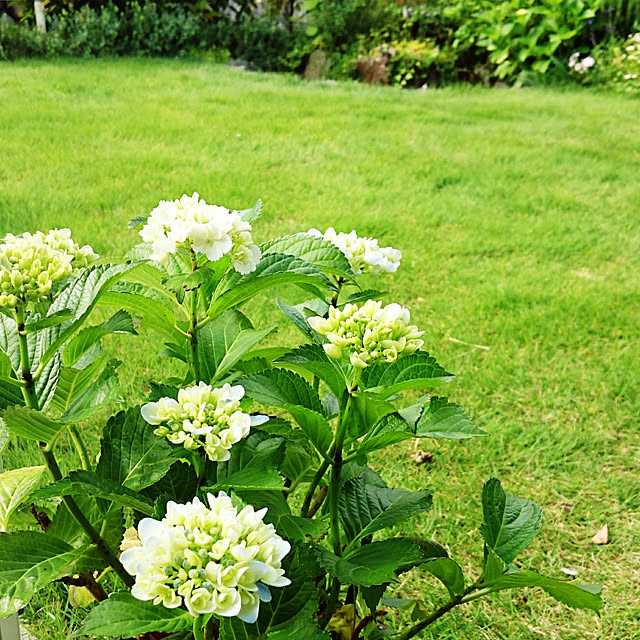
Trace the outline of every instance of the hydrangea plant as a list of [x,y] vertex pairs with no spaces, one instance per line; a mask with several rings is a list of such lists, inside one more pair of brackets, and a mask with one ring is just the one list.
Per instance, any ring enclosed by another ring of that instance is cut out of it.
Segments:
[[[535,586],[569,606],[600,610],[600,587],[556,580],[513,564],[541,528],[542,511],[532,502],[507,494],[498,479],[489,479],[482,489],[479,568],[475,576],[466,575],[440,542],[395,535],[392,527],[432,508],[431,490],[408,491],[390,486],[368,463],[372,454],[409,438],[461,439],[486,436],[459,405],[431,391],[454,377],[425,350],[424,333],[411,323],[410,311],[397,302],[382,305],[380,292],[362,289],[358,275],[392,273],[399,267],[401,252],[353,232],[298,233],[255,244],[251,234],[262,205],[241,211],[210,205],[195,194],[159,204],[149,215],[131,221],[145,242],[131,249],[125,262],[93,265],[94,252],[73,242],[67,230],[6,237],[0,245],[0,406],[6,438],[38,441],[44,464],[0,475],[0,617],[18,612],[45,584],[57,579],[88,590],[96,602],[78,633],[103,636],[142,636],[156,632],[205,638],[294,640],[331,638],[348,610],[351,640],[387,637],[409,640],[450,610],[499,590]],[[117,362],[105,360],[99,341],[110,333],[135,335],[134,318],[164,341],[162,355],[175,361],[175,376],[162,382],[149,381],[149,401],[114,413],[101,428],[99,457],[91,457],[79,426],[118,396]],[[443,605],[427,615],[420,600],[414,602],[413,621],[399,628],[385,628],[380,612],[385,591],[412,567],[421,569],[443,583]],[[243,310],[248,302],[277,288],[281,321],[290,321],[302,334],[296,346],[261,346],[277,325],[256,328]],[[82,466],[63,475],[57,460],[57,439],[66,430],[77,449]],[[34,526],[7,533],[16,510],[33,502]],[[106,567],[115,574],[115,593],[108,594],[102,576]],[[51,483],[33,491],[47,468]],[[102,321],[93,320],[99,305]]]

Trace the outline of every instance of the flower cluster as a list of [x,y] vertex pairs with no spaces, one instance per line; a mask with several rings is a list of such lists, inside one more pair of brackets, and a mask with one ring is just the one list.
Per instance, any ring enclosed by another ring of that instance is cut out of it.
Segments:
[[361,368],[380,361],[393,362],[402,354],[412,354],[424,344],[420,337],[424,334],[414,325],[410,325],[410,315],[407,309],[395,303],[382,307],[381,302],[370,300],[360,307],[354,304],[346,304],[342,310],[330,306],[328,318],[312,317],[307,320],[313,329],[327,338],[329,342],[323,346],[325,351],[330,357],[339,359],[346,355],[354,367]]
[[45,234],[39,231],[34,234],[26,233],[19,236],[7,234],[0,244],[0,307],[13,308],[23,305],[28,309],[33,309],[35,305],[51,296],[53,283],[66,279],[98,258],[91,247],[87,245],[80,247],[71,239],[70,229],[54,229]]
[[379,247],[377,239],[365,237],[358,237],[355,230],[347,234],[342,232],[338,233],[330,226],[323,234],[318,229],[311,229],[306,233],[314,237],[319,237],[331,242],[343,252],[349,261],[354,273],[358,275],[364,273],[378,274],[382,272],[395,272],[399,266],[402,255],[400,251],[390,247]]
[[124,550],[120,558],[126,570],[136,578],[131,595],[141,600],[151,600],[168,608],[176,608],[183,603],[192,616],[210,613],[227,617],[237,616],[245,622],[252,623],[257,619],[260,601],[269,602],[271,598],[269,586],[282,587],[291,584],[281,567],[281,561],[290,549],[290,544],[278,536],[273,526],[262,521],[267,508],[256,512],[251,506],[244,507],[239,513],[228,496],[222,492],[216,497],[208,493],[209,508],[197,498],[185,504],[168,503],[165,517],[160,521],[149,518],[142,519],[137,527],[141,545]]
[[180,200],[170,201],[162,201],[150,214],[145,225],[140,231],[143,241],[152,245],[152,260],[163,263],[181,247],[205,254],[210,261],[216,261],[226,255],[230,255],[232,266],[237,271],[244,274],[254,271],[261,256],[260,250],[253,242],[251,235],[251,225],[242,219],[237,211],[231,211],[222,206],[210,205],[200,198],[197,192],[191,196],[183,195]]
[[629,36],[622,47],[622,54],[614,60],[614,64],[619,68],[621,79],[625,85],[640,88],[640,32]]
[[158,401],[145,404],[141,409],[142,415],[147,422],[153,425],[162,425],[153,431],[158,435],[165,436],[171,443],[183,445],[186,449],[195,450],[202,448],[211,461],[224,461],[229,459],[231,446],[249,434],[250,426],[256,426],[266,422],[269,417],[262,415],[252,416],[240,410],[240,401],[244,395],[244,387],[226,384],[219,388],[214,388],[201,381],[199,384],[179,390],[177,401],[169,397],[163,397]]
[[587,56],[580,60],[580,52],[576,52],[570,57],[568,65],[571,70],[581,75],[585,74],[589,69],[595,66],[595,59],[591,56]]

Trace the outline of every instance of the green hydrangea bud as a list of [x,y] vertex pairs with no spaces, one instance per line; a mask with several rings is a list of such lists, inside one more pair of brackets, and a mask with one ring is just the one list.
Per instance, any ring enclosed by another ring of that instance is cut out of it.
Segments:
[[314,317],[308,319],[310,326],[316,331],[327,338],[328,342],[323,347],[328,356],[338,359],[347,358],[354,367],[362,368],[377,362],[394,362],[399,356],[414,353],[424,344],[420,338],[424,332],[418,330],[417,326],[410,324],[410,314],[406,308],[394,303],[382,308],[381,302],[369,300],[361,307],[354,304],[346,304],[343,309],[330,307],[328,318]]
[[88,245],[81,248],[72,240],[68,229],[54,229],[45,234],[41,232],[23,234],[18,237],[8,233],[0,244],[0,306],[7,308],[15,308],[21,305],[28,309],[33,309],[37,304],[50,296],[54,283],[65,279],[86,266],[98,257]]

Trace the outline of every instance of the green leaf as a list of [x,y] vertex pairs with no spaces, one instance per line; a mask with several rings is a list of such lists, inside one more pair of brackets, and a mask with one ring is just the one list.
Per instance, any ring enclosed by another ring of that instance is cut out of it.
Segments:
[[424,561],[424,557],[419,547],[411,540],[407,538],[392,538],[365,545],[343,558],[336,556],[324,548],[317,548],[318,559],[322,567],[344,584],[350,584],[367,587],[393,581],[398,572],[420,564]]
[[66,366],[72,366],[76,364],[80,358],[102,338],[107,335],[115,333],[121,333],[136,334],[130,314],[123,310],[120,310],[109,319],[100,325],[83,329],[73,338],[69,342],[65,347],[63,353],[63,364]]
[[146,224],[148,220],[148,216],[134,216],[129,220],[128,227],[129,230],[138,228]]
[[235,307],[253,297],[259,292],[269,288],[284,285],[298,285],[310,289],[318,295],[322,296],[326,290],[335,288],[325,275],[315,266],[299,258],[289,255],[270,253],[262,258],[254,271],[246,275],[242,275],[234,271],[225,279],[223,284],[224,290],[214,296],[208,311],[208,315],[213,318],[227,310]]
[[464,591],[464,577],[460,566],[454,561],[449,558],[436,558],[426,561],[421,568],[431,574],[443,583],[452,598],[463,595]]
[[427,407],[423,411],[416,425],[415,436],[423,438],[437,438],[460,439],[471,438],[475,436],[484,436],[489,435],[477,427],[460,406],[449,402],[447,398],[441,397],[432,397]]
[[34,409],[23,406],[16,406],[5,409],[3,416],[6,426],[12,434],[32,440],[43,442],[50,442],[65,428],[64,424],[46,417],[45,415]]
[[24,405],[24,400],[21,389],[14,381],[7,379],[0,379],[0,410],[1,410],[14,405]]
[[100,459],[95,472],[106,479],[119,483],[128,488],[137,491],[154,483],[162,478],[181,451],[185,451],[180,447],[172,446],[167,440],[154,434],[155,427],[146,422],[142,416],[139,407],[133,407],[110,418],[104,430]]
[[45,466],[37,466],[33,467],[25,467],[0,473],[0,531],[7,532],[10,516],[16,510],[35,488],[39,482],[46,468]]
[[136,492],[112,480],[107,479],[94,472],[83,470],[70,472],[68,477],[62,479],[37,491],[33,496],[37,499],[73,495],[86,495],[103,498],[121,506],[126,506],[134,509],[148,516],[152,516],[154,512],[153,503]]
[[347,304],[357,304],[363,302],[365,302],[370,299],[379,299],[386,295],[388,292],[370,289],[366,289],[355,293],[350,295],[341,303],[337,306],[342,307]]
[[59,417],[59,422],[70,423],[74,423],[85,419],[97,412],[106,404],[115,400],[119,397],[119,384],[116,370],[121,362],[114,360],[108,364],[94,383],[88,386],[71,401],[63,415]]
[[541,527],[542,519],[542,510],[532,502],[506,494],[502,488],[499,480],[491,478],[483,486],[482,498],[484,521],[480,528],[481,533],[488,547],[494,551],[505,563],[510,564],[521,551],[525,549],[537,534]]
[[48,315],[52,315],[59,311],[67,310],[73,314],[73,319],[45,329],[39,334],[38,351],[38,357],[31,361],[45,365],[68,339],[79,329],[95,306],[101,295],[116,281],[138,265],[134,263],[127,264],[107,264],[90,267],[84,271],[61,292],[51,306]]
[[363,371],[360,382],[360,387],[366,389],[376,389],[386,398],[402,390],[429,387],[435,382],[449,382],[454,376],[439,365],[434,358],[424,351],[419,351],[410,355],[402,356],[392,363],[380,363],[367,367]]
[[497,591],[507,589],[529,587],[539,587],[554,598],[564,604],[573,608],[588,609],[598,612],[602,609],[601,585],[579,584],[569,583],[544,576],[531,571],[520,571],[511,567],[508,572],[490,583],[484,582],[492,591]]
[[100,356],[88,364],[84,368],[68,367],[61,367],[54,395],[51,401],[51,406],[64,413],[71,404],[89,385],[104,366],[106,358]]
[[1,461],[1,457],[4,450],[10,439],[10,433],[3,419],[0,416],[0,463]]
[[326,272],[355,282],[355,276],[348,259],[340,249],[329,241],[318,237],[310,236],[304,233],[296,234],[273,239],[264,243],[260,247],[263,255],[274,253],[291,255],[300,258]]
[[339,497],[339,515],[341,523],[349,540],[354,541],[372,534],[377,531],[394,525],[413,516],[426,511],[432,507],[432,495],[430,491],[424,490],[413,492],[368,484],[363,474],[343,482]]
[[341,400],[346,392],[349,381],[354,373],[351,365],[328,357],[320,344],[303,344],[276,359],[273,363],[285,365],[289,369],[318,377],[326,384],[337,399]]
[[6,617],[19,611],[26,606],[37,591],[52,581],[68,575],[72,572],[77,550],[61,540],[44,533],[32,531],[23,531],[11,533],[0,533],[0,617]]
[[212,487],[210,491],[214,492],[224,489],[233,489],[238,491],[247,490],[282,490],[284,486],[283,478],[279,475],[276,469],[264,463],[256,463],[234,473],[230,474]]
[[322,414],[323,410],[321,401],[316,391],[300,376],[290,371],[283,369],[269,369],[264,371],[248,375],[239,379],[239,383],[244,387],[247,395],[256,401],[271,406],[298,405],[302,406]]
[[269,334],[276,329],[277,325],[273,325],[265,329],[254,330],[249,320],[238,311],[227,311],[206,324],[197,332],[198,344],[198,352],[201,365],[203,378],[207,381],[214,382],[221,379],[257,344]]
[[348,426],[348,433],[351,437],[358,438],[365,434],[383,418],[388,415],[396,412],[395,406],[383,399],[383,396],[378,394],[365,392],[357,392],[352,395],[353,408],[352,419]]
[[141,326],[160,333],[167,339],[171,341],[181,341],[184,337],[175,326],[175,314],[171,308],[155,294],[155,290],[138,283],[120,282],[117,290],[106,291],[101,297],[99,302],[100,306],[108,306],[123,309],[142,317]]
[[415,433],[398,413],[391,413],[384,416],[370,429],[357,447],[357,451],[361,454],[366,454],[376,450],[383,449],[393,444],[415,437]]
[[310,540],[318,540],[325,536],[329,527],[329,523],[325,521],[315,519],[305,518],[288,514],[283,514],[278,519],[275,526],[278,534],[292,541],[308,542]]
[[33,333],[47,327],[51,327],[74,318],[73,313],[66,309],[63,309],[47,316],[41,317],[37,320],[25,323],[24,333]]
[[113,594],[90,611],[80,629],[73,636],[89,635],[134,637],[141,634],[151,632],[172,633],[191,630],[193,623],[193,617],[185,610],[181,608],[170,609],[163,606],[154,605],[152,601],[139,601],[128,592],[121,591]]
[[17,327],[15,320],[0,313],[0,350],[6,354],[10,359],[12,368],[16,372],[20,370],[20,352],[19,337]]
[[305,314],[296,306],[291,306],[279,299],[276,299],[277,304],[294,325],[299,329],[308,340],[319,343],[322,341],[321,337],[315,332],[312,329],[308,323]]
[[323,415],[317,412],[295,404],[287,404],[283,406],[293,417],[314,447],[323,455],[327,453],[333,439],[333,430]]
[[243,210],[239,210],[238,213],[241,219],[246,222],[252,222],[258,218],[261,214],[262,206],[262,202],[259,198],[252,208]]

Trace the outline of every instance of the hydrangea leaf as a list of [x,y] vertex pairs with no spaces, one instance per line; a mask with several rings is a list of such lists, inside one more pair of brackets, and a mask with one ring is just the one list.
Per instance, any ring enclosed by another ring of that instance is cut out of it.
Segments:
[[314,447],[322,454],[326,454],[333,439],[333,430],[327,421],[321,413],[306,408],[295,404],[287,404],[282,407],[290,413]]
[[59,417],[60,422],[69,423],[79,422],[89,417],[98,411],[105,405],[119,398],[119,383],[116,370],[120,363],[118,360],[111,360],[107,365],[96,380],[89,385],[72,400],[67,407],[63,415]]
[[531,571],[519,571],[511,566],[508,571],[490,583],[484,582],[484,585],[495,591],[515,588],[534,587],[539,587],[561,603],[574,608],[587,609],[599,612],[602,607],[601,593],[602,589],[601,585],[585,584],[576,584],[558,580],[541,575]]
[[74,564],[78,550],[73,548],[67,543],[48,534],[34,531],[22,531],[10,533],[0,533],[0,617],[6,617],[19,611],[26,606],[36,592],[50,582],[73,573]]
[[355,275],[346,256],[339,248],[329,241],[322,238],[308,235],[304,233],[300,233],[269,240],[260,246],[263,255],[276,252],[295,256],[301,258],[328,273],[353,281],[355,280]]
[[316,391],[300,376],[293,372],[283,369],[269,369],[242,377],[238,382],[244,387],[247,395],[256,401],[271,406],[281,406],[289,404],[302,406],[322,414],[323,410],[322,403]]
[[183,448],[173,446],[165,439],[154,434],[155,427],[146,422],[142,416],[139,407],[134,407],[110,417],[104,431],[100,459],[96,469],[97,474],[131,489],[137,491],[152,484],[164,476]]
[[34,494],[34,498],[48,498],[57,496],[78,495],[88,495],[105,499],[119,505],[132,508],[148,516],[153,515],[154,511],[153,503],[138,492],[131,490],[117,482],[100,476],[94,472],[81,470],[70,472],[69,476],[41,489]]
[[193,623],[193,617],[185,610],[181,608],[169,609],[162,606],[154,605],[152,601],[141,601],[136,599],[128,592],[116,592],[92,609],[86,617],[82,626],[73,636],[85,635],[134,637],[147,632],[173,633],[181,631],[191,630]]
[[379,391],[385,398],[404,390],[421,388],[432,386],[434,382],[449,382],[454,376],[437,363],[434,357],[424,350],[412,354],[399,357],[394,363],[379,363],[366,367],[363,371],[360,381],[360,388]]
[[389,413],[376,422],[372,428],[367,433],[358,446],[357,451],[362,454],[366,454],[376,450],[382,449],[401,441],[415,437],[415,433],[398,413]]
[[257,293],[273,287],[284,285],[298,285],[310,290],[317,295],[323,295],[327,289],[333,289],[334,285],[330,281],[317,267],[297,257],[275,253],[271,253],[262,257],[254,271],[246,275],[242,275],[234,271],[221,284],[222,289],[215,294],[208,311],[208,315],[213,318],[227,310],[233,308],[254,297]]
[[255,205],[249,209],[239,210],[238,213],[241,219],[246,222],[252,222],[258,218],[261,214],[262,208],[262,200],[258,199]]
[[422,413],[416,424],[415,437],[430,438],[462,439],[489,435],[484,431],[479,429],[460,406],[449,402],[447,398],[441,397],[432,397],[429,403]]
[[12,513],[16,510],[35,488],[38,484],[45,470],[46,466],[37,466],[33,467],[25,467],[0,473],[0,531],[7,531],[9,520]]
[[54,439],[65,427],[63,423],[50,419],[40,412],[34,409],[23,406],[8,407],[3,414],[3,418],[7,427],[12,434],[28,439],[47,443]]
[[303,344],[280,357],[275,360],[275,364],[281,364],[292,370],[316,376],[325,382],[335,397],[341,400],[353,375],[353,367],[349,364],[328,357],[322,347],[317,344]]
[[294,325],[301,331],[306,338],[312,342],[321,343],[322,341],[321,337],[313,331],[307,321],[307,317],[299,307],[300,306],[291,306],[279,299],[276,299],[277,304]]
[[487,546],[495,552],[505,563],[510,564],[522,550],[524,550],[537,534],[541,527],[542,519],[542,509],[528,500],[515,497],[505,493],[499,480],[491,478],[483,486],[482,498],[484,522],[479,528]]
[[106,335],[119,333],[136,335],[131,315],[126,311],[120,310],[103,323],[97,326],[89,327],[80,330],[69,342],[63,350],[62,359],[64,365],[69,367],[75,365],[82,356]]
[[92,350],[82,358],[81,363],[89,354],[98,356],[82,368],[61,366],[55,392],[49,405],[64,413],[75,399],[89,386],[105,365],[106,357],[100,356],[101,350],[98,344],[95,352]]
[[339,515],[341,523],[349,540],[353,541],[370,535],[377,531],[394,525],[413,516],[428,510],[432,507],[432,495],[430,491],[424,490],[413,492],[368,484],[363,474],[352,478],[343,483],[339,497]]
[[443,583],[452,598],[464,594],[464,577],[461,568],[456,562],[449,558],[433,558],[424,563],[421,568],[435,577]]
[[367,587],[393,581],[397,573],[418,565],[425,561],[425,557],[418,545],[408,538],[391,538],[386,540],[376,541],[361,547],[343,558],[337,556],[322,547],[317,549],[318,559],[322,567],[344,584]]

